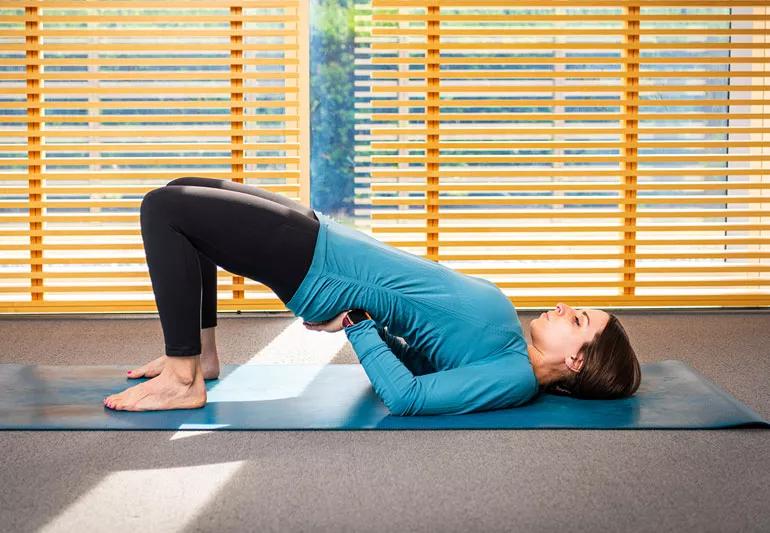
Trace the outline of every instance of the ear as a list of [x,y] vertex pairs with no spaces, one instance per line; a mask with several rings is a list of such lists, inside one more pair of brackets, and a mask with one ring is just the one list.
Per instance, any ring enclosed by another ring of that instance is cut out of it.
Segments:
[[572,371],[576,373],[580,372],[582,368],[584,363],[584,359],[582,353],[579,353],[574,355],[566,357],[565,361],[565,365]]

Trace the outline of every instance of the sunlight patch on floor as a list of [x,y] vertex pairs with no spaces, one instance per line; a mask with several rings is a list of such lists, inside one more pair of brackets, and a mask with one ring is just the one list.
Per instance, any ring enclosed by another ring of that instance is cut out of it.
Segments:
[[145,531],[177,532],[184,531],[247,461],[236,461],[224,463],[156,469],[145,469],[111,472],[98,484],[84,494],[38,531],[44,533],[83,531],[109,531],[113,533]]

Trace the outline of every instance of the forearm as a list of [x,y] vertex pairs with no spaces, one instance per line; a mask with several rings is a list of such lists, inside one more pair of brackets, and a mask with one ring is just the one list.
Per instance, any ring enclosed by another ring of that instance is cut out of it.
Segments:
[[427,356],[408,344],[403,338],[390,334],[384,326],[377,324],[375,326],[381,339],[389,346],[391,350],[408,369],[416,376],[432,373],[436,371],[435,367],[431,363]]
[[373,320],[366,320],[349,327],[345,328],[345,332],[355,351],[363,368],[372,384],[375,391],[392,413],[399,415],[411,406],[410,394],[415,378],[405,365],[400,361],[379,336]]

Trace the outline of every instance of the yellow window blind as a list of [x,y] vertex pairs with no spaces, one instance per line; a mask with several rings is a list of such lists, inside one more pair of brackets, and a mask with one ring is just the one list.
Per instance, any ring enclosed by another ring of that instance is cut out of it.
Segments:
[[757,1],[542,1],[376,0],[358,11],[358,58],[360,104],[356,171],[370,191],[371,232],[383,241],[496,283],[517,306],[550,306],[561,300],[576,306],[765,306],[770,304],[769,130],[768,3]]
[[[218,178],[256,185],[309,205],[308,42],[308,7],[305,0],[209,1],[107,1],[20,0],[0,2],[0,100],[0,305],[0,313],[41,312],[156,311],[140,233],[139,208],[143,194],[183,175]],[[218,309],[286,309],[266,286],[219,269]]]

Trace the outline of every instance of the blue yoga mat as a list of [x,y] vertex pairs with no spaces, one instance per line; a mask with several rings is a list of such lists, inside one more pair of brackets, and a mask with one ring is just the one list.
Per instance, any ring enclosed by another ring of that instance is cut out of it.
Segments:
[[770,427],[759,415],[681,361],[668,360],[642,365],[642,384],[634,397],[617,400],[583,400],[542,393],[525,406],[460,415],[392,416],[374,391],[361,365],[224,365],[219,380],[206,381],[208,404],[201,409],[134,412],[109,410],[102,403],[102,398],[144,380],[128,380],[125,375],[130,366],[51,366],[0,364],[0,430],[178,430],[397,429],[523,429],[546,428],[605,429],[694,429],[751,426]]

